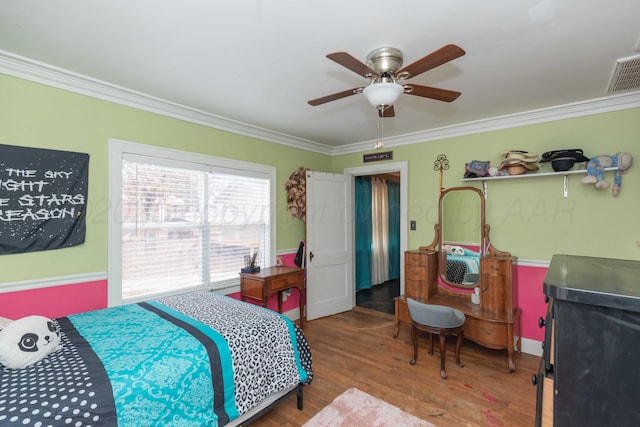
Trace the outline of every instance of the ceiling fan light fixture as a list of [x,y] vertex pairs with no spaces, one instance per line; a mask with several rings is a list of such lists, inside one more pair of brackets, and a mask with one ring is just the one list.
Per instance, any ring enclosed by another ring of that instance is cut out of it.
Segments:
[[384,82],[368,85],[362,92],[372,106],[377,108],[379,106],[384,105],[389,106],[393,105],[404,91],[404,87],[398,83]]

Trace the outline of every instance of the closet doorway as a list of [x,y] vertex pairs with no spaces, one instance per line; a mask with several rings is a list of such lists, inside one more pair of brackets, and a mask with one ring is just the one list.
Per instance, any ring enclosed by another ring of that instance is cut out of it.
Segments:
[[354,285],[356,296],[356,306],[393,314],[395,306],[394,298],[402,293],[404,253],[406,249],[406,181],[406,161],[398,163],[359,168],[344,171],[353,175],[354,194]]

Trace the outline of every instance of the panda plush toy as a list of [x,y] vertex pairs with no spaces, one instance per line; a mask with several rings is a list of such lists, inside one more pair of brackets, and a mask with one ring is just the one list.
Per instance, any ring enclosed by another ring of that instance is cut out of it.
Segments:
[[49,354],[62,348],[60,332],[56,324],[51,320],[42,316],[33,315],[12,321],[5,318],[0,318],[0,364],[11,369],[22,369],[34,364],[45,358]]

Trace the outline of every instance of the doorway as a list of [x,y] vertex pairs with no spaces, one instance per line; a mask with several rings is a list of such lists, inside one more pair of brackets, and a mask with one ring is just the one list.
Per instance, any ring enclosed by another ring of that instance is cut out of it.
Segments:
[[355,177],[354,206],[355,257],[356,305],[362,307],[393,314],[395,306],[393,299],[399,295],[399,277],[400,267],[399,244],[399,204],[400,200],[399,193],[400,178],[398,172],[387,173]]
[[[358,284],[354,279],[354,288],[356,296],[356,306],[367,308],[386,313],[393,314],[395,309],[394,298],[403,293],[404,271],[403,267],[404,261],[404,252],[407,247],[407,227],[406,214],[407,192],[406,178],[407,174],[407,162],[395,162],[384,165],[377,165],[346,169],[344,173],[353,175],[354,189],[354,207],[356,203],[356,179],[371,179],[375,178],[395,185],[399,195],[399,202],[390,205],[391,214],[396,216],[399,220],[398,241],[395,250],[390,250],[388,264],[395,263],[395,267],[390,268],[388,280],[380,281],[377,276],[370,287],[362,286],[362,281],[358,279]],[[354,271],[358,269],[359,258],[357,253],[354,257]],[[361,242],[357,233],[354,237],[354,248]],[[370,268],[364,264],[363,268]]]
[[372,288],[356,291],[356,306],[395,315],[395,305],[394,298],[400,295],[400,278],[395,278],[374,286]]

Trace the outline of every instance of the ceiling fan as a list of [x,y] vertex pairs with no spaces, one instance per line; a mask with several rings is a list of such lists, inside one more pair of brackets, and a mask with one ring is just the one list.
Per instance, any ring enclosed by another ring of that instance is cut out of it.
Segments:
[[357,94],[363,93],[370,103],[377,108],[380,117],[395,117],[393,104],[402,93],[433,99],[450,103],[460,96],[460,92],[413,84],[400,85],[397,81],[409,79],[464,55],[465,51],[457,45],[449,44],[402,68],[403,56],[400,50],[390,47],[383,47],[370,52],[365,64],[346,52],[337,52],[326,55],[329,59],[370,80],[370,84],[365,87],[358,87],[308,101],[310,105],[315,106]]

